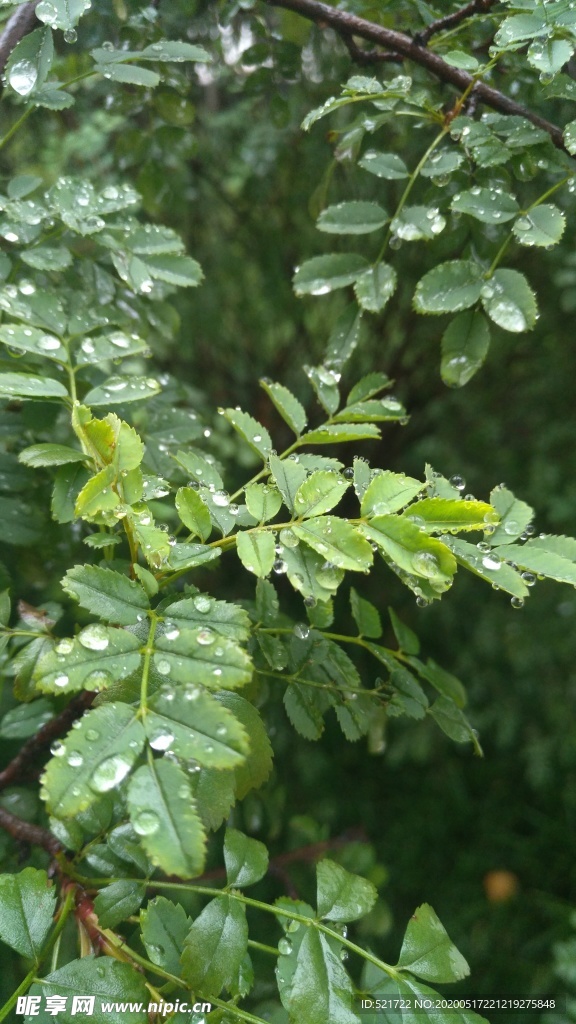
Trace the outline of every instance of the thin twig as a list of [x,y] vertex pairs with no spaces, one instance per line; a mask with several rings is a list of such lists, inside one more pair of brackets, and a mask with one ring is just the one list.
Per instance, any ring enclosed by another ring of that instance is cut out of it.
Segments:
[[380,26],[316,0],[263,0],[267,5],[290,10],[316,23],[321,27],[330,27],[341,36],[362,38],[397,54],[423,67],[438,79],[454,86],[464,93],[474,82],[478,101],[501,113],[523,117],[546,132],[558,149],[567,152],[564,142],[562,129],[539,115],[517,103],[504,94],[480,81],[476,81],[469,73],[446,63],[440,56],[415,42],[411,37],[397,31]]
[[66,733],[74,722],[91,704],[95,696],[95,692],[85,691],[72,699],[65,709],[40,728],[38,732],[27,740],[13,759],[0,773],[0,790],[13,783],[29,769],[31,760],[54,741]]
[[7,21],[0,36],[0,75],[4,72],[10,54],[18,42],[34,28],[37,22],[35,11],[38,0],[31,0],[20,5]]
[[470,0],[472,1],[462,8],[433,22],[422,31],[414,35],[414,41],[421,45],[426,45],[432,36],[442,31],[453,28],[466,19],[480,13],[486,13],[498,0]]
[[42,847],[53,856],[61,852],[62,848],[58,840],[46,829],[40,826],[32,824],[21,819],[0,807],[0,827],[10,834],[16,840]]

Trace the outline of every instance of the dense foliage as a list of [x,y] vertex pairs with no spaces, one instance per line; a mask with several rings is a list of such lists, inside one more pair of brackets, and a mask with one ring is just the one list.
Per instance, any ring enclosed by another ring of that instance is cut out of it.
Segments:
[[[575,819],[575,798],[558,785],[575,774],[576,751],[565,708],[575,703],[557,662],[571,665],[570,596],[534,586],[540,579],[576,587],[576,539],[568,536],[576,486],[568,471],[573,357],[564,338],[576,281],[569,239],[576,203],[573,52],[576,11],[567,0],[475,0],[464,6],[400,0],[381,6],[358,0],[336,7],[306,0],[158,4],[45,0],[5,7],[0,277],[0,509],[3,515],[2,652],[0,937],[5,961],[0,1016],[77,1017],[76,997],[93,996],[96,1021],[161,1019],[210,1020],[354,1024],[364,997],[434,999],[438,985],[465,981],[469,967],[427,901],[437,892],[466,953],[479,961],[484,992],[500,988],[540,998],[575,987],[568,917],[574,874],[563,824]],[[492,919],[468,896],[466,856],[495,906]],[[541,894],[507,913],[522,874]],[[475,1013],[431,1010],[423,1019],[472,1023]],[[531,937],[525,968],[514,960],[526,924]],[[537,874],[544,857],[553,876],[549,887]],[[390,864],[395,892],[382,893]],[[546,837],[527,849],[536,828]]]

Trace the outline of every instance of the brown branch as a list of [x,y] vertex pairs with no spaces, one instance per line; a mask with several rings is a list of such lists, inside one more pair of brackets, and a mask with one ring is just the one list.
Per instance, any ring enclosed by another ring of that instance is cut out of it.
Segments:
[[421,45],[426,45],[432,36],[446,29],[453,28],[466,19],[473,16],[478,13],[483,13],[488,11],[498,0],[472,0],[466,6],[433,22],[422,31],[414,35],[414,41]]
[[31,0],[20,5],[7,21],[0,36],[0,75],[4,72],[8,60],[11,52],[20,40],[36,26],[37,22],[35,11],[38,0]]
[[11,784],[21,776],[30,766],[30,762],[35,756],[68,731],[72,724],[91,704],[95,696],[94,692],[85,691],[75,697],[61,712],[40,728],[38,732],[24,743],[17,755],[11,761],[0,773],[0,790]]
[[401,55],[388,51],[378,50],[374,49],[368,50],[362,48],[357,45],[352,36],[347,36],[342,32],[342,38],[352,58],[356,63],[366,65],[385,62],[398,63],[402,63],[403,59]]
[[446,63],[440,56],[415,42],[411,37],[397,31],[380,26],[316,0],[262,0],[270,6],[291,10],[323,27],[331,27],[341,36],[361,38],[394,52],[426,69],[431,75],[463,92],[476,82],[475,89],[478,101],[504,114],[523,117],[547,133],[556,147],[567,153],[561,128],[509,98],[504,94],[480,81],[476,81],[469,73]]
[[10,834],[16,840],[42,847],[53,856],[61,852],[62,848],[58,840],[46,829],[40,826],[32,824],[21,819],[0,807],[0,827]]

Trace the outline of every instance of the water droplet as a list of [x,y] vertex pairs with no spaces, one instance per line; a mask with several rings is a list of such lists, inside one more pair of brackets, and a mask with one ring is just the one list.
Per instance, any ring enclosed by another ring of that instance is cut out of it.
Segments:
[[10,69],[7,76],[9,84],[14,91],[23,96],[27,96],[34,89],[38,75],[37,67],[29,60],[25,59],[15,63]]
[[154,750],[163,751],[168,750],[174,741],[174,735],[167,731],[162,730],[155,732],[149,740],[149,744]]
[[82,755],[79,751],[71,751],[67,758],[67,763],[72,767],[80,767],[84,763],[84,759]]
[[64,638],[58,642],[55,648],[55,652],[60,655],[64,655],[68,654],[73,650],[74,646],[74,641],[70,638]]
[[193,603],[196,610],[202,614],[207,613],[212,609],[213,599],[207,596],[202,594],[197,594],[193,599]]
[[78,639],[82,646],[90,650],[100,651],[106,649],[109,644],[109,639],[107,631],[104,626],[97,624],[93,624],[88,626],[78,634]]
[[288,567],[286,562],[282,559],[278,558],[274,562],[272,567],[275,574],[279,575],[287,572]]
[[164,635],[167,640],[174,640],[178,638],[180,634],[180,630],[172,623],[166,623]]
[[502,565],[502,561],[497,555],[493,554],[486,554],[482,559],[482,564],[484,568],[490,570],[495,571],[500,569]]
[[214,643],[216,638],[215,634],[211,630],[207,629],[203,629],[198,632],[196,639],[198,643],[204,646],[210,645]]
[[140,811],[132,820],[132,824],[136,832],[140,835],[150,835],[158,831],[161,823],[157,814],[152,811]]
[[54,685],[59,688],[63,688],[68,685],[69,681],[69,677],[65,674],[61,674],[54,678]]
[[315,607],[317,603],[317,599],[313,596],[310,595],[304,598],[304,605],[307,607],[312,608],[310,607]]
[[77,32],[74,28],[69,28],[63,34],[65,42],[69,44],[72,44],[76,42],[78,37]]
[[65,745],[60,741],[55,741],[50,747],[50,751],[52,755],[56,757],[60,757],[64,755],[66,751]]
[[534,586],[536,582],[536,575],[526,571],[521,573],[521,577],[524,581],[527,586],[530,587]]
[[282,545],[290,549],[295,548],[299,545],[299,541],[293,532],[293,531],[287,528],[285,528],[280,531],[279,535],[279,539]]
[[516,609],[520,609],[524,607],[524,598],[515,596],[511,598],[511,604],[512,608]]
[[464,490],[466,486],[466,481],[462,476],[458,475],[454,475],[449,480],[450,484],[455,488],[460,491]]
[[293,635],[301,640],[305,640],[309,637],[310,633],[310,627],[305,623],[297,623],[293,629]]
[[93,742],[97,741],[100,737],[100,733],[96,730],[91,728],[86,731],[86,738],[89,742]]
[[112,789],[120,783],[130,771],[131,765],[126,759],[119,755],[113,755],[100,763],[95,770],[89,783],[92,789],[98,792],[106,792]]
[[437,557],[431,552],[423,550],[415,553],[412,559],[412,564],[415,572],[427,578],[432,578],[439,575],[440,571],[440,567]]
[[228,494],[223,490],[216,490],[212,496],[212,500],[215,505],[219,507],[228,507],[230,503],[230,499]]
[[156,662],[156,668],[160,675],[168,675],[170,671],[170,663],[165,659],[161,659]]
[[290,941],[286,938],[281,938],[278,943],[278,949],[281,955],[289,955],[292,951],[292,945]]
[[425,608],[430,604],[430,600],[421,595],[416,598],[416,603],[419,608]]

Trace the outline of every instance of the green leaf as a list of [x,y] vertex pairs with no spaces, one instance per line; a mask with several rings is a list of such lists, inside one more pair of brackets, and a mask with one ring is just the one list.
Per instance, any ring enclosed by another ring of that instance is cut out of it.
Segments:
[[382,627],[378,610],[368,601],[360,597],[354,588],[350,589],[350,599],[352,614],[359,631],[359,635],[377,639],[382,636]]
[[391,223],[391,230],[396,237],[405,241],[431,240],[444,230],[446,224],[446,220],[437,207],[415,206],[405,206],[393,219]]
[[526,503],[516,498],[510,490],[504,486],[498,486],[491,491],[490,502],[499,514],[501,518],[500,523],[489,538],[491,546],[503,543],[510,543],[521,536],[534,517],[534,510]]
[[397,282],[397,274],[393,267],[384,263],[379,263],[358,277],[354,286],[355,295],[360,306],[370,312],[380,312],[386,305],[396,290]]
[[412,915],[405,934],[399,959],[396,967],[409,972],[424,980],[439,983],[461,980],[469,974],[469,968],[465,960],[451,941],[446,931],[432,908],[427,904],[422,904]]
[[277,410],[296,435],[300,435],[307,425],[307,416],[304,408],[296,397],[285,387],[281,384],[270,381],[266,378],[261,378],[260,383],[270,398]]
[[[457,562],[476,575],[484,579],[500,589],[516,597],[526,597],[529,591],[521,577],[520,573],[504,562],[496,552],[482,552],[474,545],[459,538],[447,537],[444,541],[456,557]],[[520,549],[514,546],[515,556]]]
[[328,694],[312,690],[309,686],[293,682],[285,691],[283,701],[286,712],[291,723],[298,733],[306,739],[315,741],[321,737],[324,729],[324,715],[332,703]]
[[175,503],[180,519],[193,536],[198,536],[203,542],[208,539],[212,531],[212,524],[209,511],[196,490],[190,487],[181,487],[176,494]]
[[168,874],[174,874],[184,879],[192,878],[201,873],[204,863],[205,833],[196,809],[188,776],[184,770],[166,759],[161,759],[139,768],[130,781],[127,798],[129,812],[134,829],[141,838],[142,845],[154,865],[159,867]]
[[314,389],[317,399],[329,415],[335,412],[340,402],[340,395],[338,385],[340,374],[333,370],[321,365],[315,367],[304,365],[304,370]]
[[229,408],[224,410],[224,417],[231,423],[234,428],[256,453],[265,461],[272,450],[272,442],[267,429],[251,416],[247,413],[235,409]]
[[539,247],[550,248],[559,242],[563,234],[566,223],[565,214],[552,204],[542,204],[522,214],[515,222],[512,229],[518,241],[523,245],[530,247]]
[[275,487],[264,484],[249,484],[245,489],[245,495],[246,505],[249,512],[259,523],[266,522],[274,518],[281,507],[282,503],[282,495]]
[[369,265],[365,258],[355,254],[336,254],[314,257],[306,261],[296,270],[293,280],[294,290],[297,296],[309,295],[323,295],[354,283],[361,274],[368,269]]
[[37,328],[27,327],[10,324],[0,327],[0,341],[11,348],[21,351],[29,352],[52,360],[65,365],[69,359],[65,348],[61,341],[55,335],[49,334]]
[[304,436],[309,444],[336,444],[346,442],[354,442],[366,439],[380,439],[380,432],[375,425],[368,423],[359,424],[349,423],[336,423],[308,431]]
[[389,607],[388,611],[393,631],[399,646],[399,650],[410,655],[418,655],[420,647],[420,642],[413,630],[406,626],[396,614],[393,609]]
[[[54,271],[63,270],[70,266],[72,262],[72,255],[69,249],[64,246],[37,246],[21,252],[21,258],[24,263],[36,269]],[[45,93],[41,92],[33,97],[37,105],[39,100],[45,97]],[[68,94],[60,93],[59,95],[63,98]]]
[[[76,1024],[79,1018],[77,1009],[73,1010],[74,996],[85,999],[88,994],[95,998],[94,1009],[89,1018],[95,1024],[146,1024],[149,995],[143,975],[133,969],[132,964],[123,963],[113,957],[89,955],[76,960],[72,960],[63,967],[49,974],[30,989],[32,995],[39,994],[45,997],[58,995],[66,998],[66,1009],[58,1012],[60,1024]],[[120,997],[127,1002],[117,1002]]]
[[28,959],[37,962],[45,940],[53,923],[53,917],[56,907],[56,891],[48,880],[46,872],[32,867],[28,867],[16,874],[0,874],[0,940]]
[[292,548],[285,546],[282,553],[282,559],[286,567],[287,574],[293,588],[305,598],[314,598],[319,601],[328,601],[333,595],[342,581],[344,574],[342,570],[335,567],[314,551],[303,544]]
[[138,911],[145,897],[145,889],[136,882],[122,879],[101,890],[93,903],[100,925],[104,928],[113,928]]
[[556,552],[554,543],[555,538],[551,536],[549,545],[547,537],[529,539],[524,545],[500,545],[497,549],[497,556],[512,561],[523,569],[544,577],[571,584],[576,586],[576,555],[570,558]]
[[216,994],[229,987],[238,971],[246,952],[248,939],[248,929],[244,906],[231,896],[224,895],[216,898],[209,903],[195,920],[186,938],[182,958],[182,976],[194,990]]
[[174,40],[162,39],[147,46],[139,54],[138,58],[164,62],[211,62],[213,57],[201,46],[180,40]]
[[89,6],[86,0],[41,0],[36,9],[37,18],[53,28],[57,28],[63,31],[73,29],[83,14],[87,12]]
[[153,88],[158,85],[161,80],[160,75],[148,69],[140,67],[134,64],[109,63],[103,64],[96,64],[94,70],[102,75],[108,80],[136,85],[148,88]]
[[50,466],[56,466],[86,461],[86,455],[79,450],[64,445],[48,443],[38,443],[30,446],[20,452],[18,457],[19,461],[25,465],[35,468]]
[[483,364],[487,355],[490,343],[490,329],[484,316],[477,312],[465,312],[456,317],[449,325],[442,338],[441,376],[444,383],[450,387],[462,387],[469,381]]
[[451,204],[451,209],[456,212],[468,214],[483,223],[492,224],[503,223],[515,218],[519,212],[520,208],[515,198],[499,189],[484,188],[477,186],[455,196]]
[[475,748],[476,754],[481,755],[482,751],[475,732],[466,718],[463,712],[452,699],[446,696],[441,696],[429,707],[429,712],[443,732],[454,741],[459,743],[472,742]]
[[333,516],[320,516],[300,525],[294,525],[292,529],[295,535],[328,561],[334,567],[355,571],[363,571],[369,569],[373,560],[373,554],[369,543],[348,523]]
[[393,153],[384,153],[371,149],[365,152],[362,158],[358,162],[360,167],[368,171],[378,177],[390,180],[397,180],[407,178],[409,173],[404,163],[399,156]]
[[410,505],[403,513],[405,517],[427,532],[433,532],[483,530],[491,519],[486,519],[495,513],[492,506],[484,502],[473,500],[435,498],[425,498]]
[[128,377],[116,375],[110,377],[100,385],[90,390],[82,399],[87,406],[109,406],[115,404],[121,404],[149,399],[160,392],[161,388],[157,380],[153,378],[136,376]]
[[[371,398],[381,391],[390,387],[393,383],[387,375],[378,371],[374,371],[364,376],[353,386],[348,395],[346,406],[353,406],[360,402]],[[397,406],[400,407],[400,402]]]
[[141,662],[140,642],[136,636],[124,630],[94,624],[86,627],[73,639],[65,638],[57,642],[54,648],[39,659],[33,674],[33,678],[39,690],[46,693],[65,694],[84,689],[98,691],[106,688],[137,671]]
[[566,125],[564,129],[563,136],[566,147],[568,151],[572,156],[576,155],[576,120],[573,120]]
[[319,230],[329,233],[340,234],[365,234],[381,228],[388,222],[388,216],[385,210],[376,203],[361,201],[353,201],[339,203],[328,207],[320,214],[316,225]]
[[142,621],[149,606],[148,598],[140,583],[131,580],[116,571],[89,565],[76,565],[67,572],[61,584],[66,593],[75,598],[84,608],[107,621],[123,625],[131,625]]
[[537,13],[517,14],[505,18],[497,31],[494,41],[497,47],[505,48],[525,40],[532,40],[534,36],[548,35],[549,31],[546,16],[543,10]]
[[149,352],[147,343],[141,338],[134,334],[128,334],[122,331],[115,331],[107,334],[93,336],[83,339],[75,355],[76,365],[93,365],[110,360],[117,361],[137,354]]
[[543,80],[547,80],[548,76],[557,74],[573,55],[573,44],[570,40],[549,38],[545,40],[538,39],[533,42],[529,48],[527,54],[528,63],[541,72]]
[[401,569],[418,577],[429,580],[433,589],[445,590],[451,583],[456,569],[456,561],[447,546],[439,541],[420,532],[418,527],[406,519],[392,515],[382,515],[374,518],[370,523],[361,527],[362,533],[381,548],[390,559]]
[[[464,160],[464,154],[455,149],[442,148],[434,151],[420,170],[422,177],[436,179],[434,183],[438,185],[445,184],[445,177],[451,174],[460,167]],[[468,55],[462,55],[475,66],[479,65],[476,59]],[[444,58],[449,64],[448,55],[444,55]],[[457,51],[452,51],[453,54]]]
[[198,482],[208,486],[212,486],[216,489],[223,489],[223,483],[222,477],[213,463],[208,461],[201,453],[192,451],[178,451],[174,457],[176,462],[192,477],[194,477]]
[[483,307],[488,316],[499,326],[505,330],[515,333],[520,333],[533,328],[536,322],[538,311],[535,297],[524,275],[517,271],[506,269],[498,269],[482,287],[481,294]]
[[238,556],[246,569],[260,578],[265,578],[270,574],[276,557],[275,550],[275,538],[273,533],[267,530],[252,531],[248,532],[239,532],[236,537],[236,544]]
[[317,863],[317,909],[319,917],[326,920],[346,923],[364,916],[371,910],[377,898],[377,892],[373,884],[364,878],[351,873],[335,862],[326,858]]
[[241,800],[251,789],[260,787],[268,778],[272,770],[273,754],[271,744],[262,719],[257,709],[248,701],[236,693],[223,692],[217,694],[216,698],[224,707],[228,708],[242,725],[250,739],[250,750],[243,763],[234,770],[236,799]]
[[50,70],[54,54],[53,38],[50,29],[38,28],[21,38],[11,51],[6,66],[6,80],[11,89],[19,95],[26,97],[42,87]]
[[[341,961],[339,947],[314,927],[301,927],[298,931],[286,938],[286,952],[281,950],[277,961],[276,974],[280,998],[291,1020],[305,1022],[309,1024],[358,1024],[359,1016],[351,1010],[354,987]],[[298,904],[297,909],[301,913],[301,908]]]
[[176,976],[180,974],[180,958],[186,936],[192,923],[182,907],[161,896],[157,896],[141,912],[140,916],[143,942],[146,948],[149,960]]
[[319,470],[311,474],[299,487],[294,497],[294,514],[304,519],[321,515],[333,508],[338,503],[349,486],[349,482],[333,472]]
[[338,318],[328,340],[323,364],[331,368],[340,369],[350,357],[358,344],[362,319],[362,313],[357,308],[355,303],[351,303]]
[[226,868],[228,886],[240,888],[254,884],[264,877],[268,868],[268,852],[264,844],[252,838],[233,828],[227,828],[224,841],[224,857]]
[[479,299],[482,291],[483,279],[481,270],[475,262],[464,260],[454,260],[438,265],[428,272],[417,284],[414,296],[414,307],[418,313],[440,314],[446,312],[455,312],[466,309],[475,304]]
[[293,458],[281,459],[275,455],[271,455],[269,461],[270,469],[274,480],[284,499],[285,504],[290,512],[294,512],[294,499],[299,487],[306,480],[307,476],[305,468],[298,463],[298,457]]
[[368,517],[395,512],[409,504],[425,487],[425,483],[414,478],[387,470],[379,473],[372,479],[364,492],[361,503],[361,514]]
[[432,684],[438,692],[452,701],[460,708],[464,707],[466,703],[466,692],[462,684],[459,679],[438,665],[432,659],[428,659],[426,665],[412,663],[417,669],[422,677]]
[[235,604],[215,599],[207,594],[196,592],[194,596],[172,601],[165,609],[165,613],[172,623],[181,628],[187,629],[199,627],[211,630],[217,635],[241,642],[246,640],[250,633],[250,622],[246,611],[242,608]]
[[136,717],[135,710],[126,704],[110,703],[93,709],[79,720],[79,726],[71,731],[48,763],[43,782],[44,790],[43,794],[51,813],[58,817],[68,818],[87,808],[103,794],[115,789],[131,770],[143,746],[145,738],[143,727]]
[[183,629],[175,635],[166,634],[156,638],[154,661],[156,669],[160,675],[190,686],[200,685],[216,690],[225,688],[233,690],[245,685],[251,679],[251,663],[247,654],[235,642],[219,636],[207,628],[196,630]]
[[46,377],[41,377],[26,373],[0,373],[0,397],[15,397],[25,400],[60,398],[68,398],[68,391],[59,381]]
[[[179,287],[195,287],[201,283],[203,276],[202,269],[196,260],[186,255],[164,254],[149,254],[142,261],[151,278]],[[137,69],[141,72],[145,69]],[[152,74],[148,70],[146,74]],[[144,290],[140,284],[140,290]]]
[[192,684],[183,689],[166,692],[162,689],[150,699],[149,710],[145,720],[145,727],[150,747],[159,752],[170,751],[183,760],[193,760],[202,766],[223,769],[232,769],[242,764],[249,749],[249,742],[245,730],[230,711],[224,707],[209,693]]
[[35,734],[44,725],[54,717],[54,709],[51,702],[41,697],[29,704],[18,705],[4,714],[0,726],[0,737],[10,740],[19,739],[25,739]]

